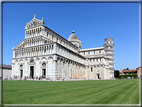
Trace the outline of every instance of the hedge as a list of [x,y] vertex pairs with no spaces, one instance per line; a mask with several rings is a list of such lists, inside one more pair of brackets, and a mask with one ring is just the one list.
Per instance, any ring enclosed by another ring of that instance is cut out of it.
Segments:
[[119,78],[123,78],[132,77],[136,78],[137,76],[137,74],[134,74],[130,75],[119,75]]
[[115,78],[119,78],[119,76],[120,72],[118,70],[114,70],[114,76]]

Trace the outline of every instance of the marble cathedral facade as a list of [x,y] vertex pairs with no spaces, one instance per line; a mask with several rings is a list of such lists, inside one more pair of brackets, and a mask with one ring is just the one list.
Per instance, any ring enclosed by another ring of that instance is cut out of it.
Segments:
[[19,45],[14,48],[13,47],[12,69],[12,77],[17,76],[20,78],[25,77],[34,77],[45,76],[47,79],[52,80],[58,80],[63,79],[67,80],[74,79],[100,79],[98,78],[105,79],[109,79],[113,77],[114,77],[114,48],[113,39],[111,38],[107,38],[105,39],[105,43],[103,47],[87,49],[81,49],[81,42],[75,33],[73,29],[72,33],[67,40],[49,28],[44,25],[45,24],[43,20],[44,19],[40,20],[34,17],[25,27],[25,38]]

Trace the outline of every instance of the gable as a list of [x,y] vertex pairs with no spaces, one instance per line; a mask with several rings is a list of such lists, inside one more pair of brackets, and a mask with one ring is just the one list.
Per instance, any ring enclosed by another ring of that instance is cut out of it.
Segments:
[[25,27],[25,29],[28,29],[39,26],[44,25],[44,24],[43,20],[39,20],[39,19],[34,18],[28,23],[27,24]]
[[24,40],[18,44],[14,49],[17,49],[24,48],[24,43],[25,41]]
[[[27,38],[25,39],[14,48],[15,49],[19,49],[29,47],[31,47],[40,45],[51,44],[55,42],[43,36],[37,36],[32,38]],[[32,44],[32,46],[27,46],[27,44]],[[38,44],[41,43],[43,44]],[[34,44],[36,45],[33,45]],[[27,47],[25,47],[25,46],[26,46]]]

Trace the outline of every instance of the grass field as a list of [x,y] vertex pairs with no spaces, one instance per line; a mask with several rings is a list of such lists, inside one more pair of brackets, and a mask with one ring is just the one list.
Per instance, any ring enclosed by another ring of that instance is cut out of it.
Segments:
[[138,104],[139,102],[139,80],[137,79],[125,79],[121,80],[96,80],[76,81],[19,81],[21,80],[15,81],[3,81],[3,104]]

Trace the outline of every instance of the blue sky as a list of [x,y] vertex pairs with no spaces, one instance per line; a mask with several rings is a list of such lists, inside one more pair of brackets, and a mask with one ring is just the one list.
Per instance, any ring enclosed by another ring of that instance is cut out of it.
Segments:
[[4,3],[3,6],[3,63],[11,65],[12,61],[12,56],[13,52],[12,50],[13,46],[17,46],[25,37],[25,28],[26,24],[32,20],[36,13],[36,18],[42,20],[42,16],[46,26],[62,36],[66,39],[71,35],[73,28],[76,34],[82,42],[82,47],[83,49],[99,47],[103,47],[105,38],[113,38],[115,47],[115,70],[121,70],[125,68],[136,69],[139,65],[139,3]]

